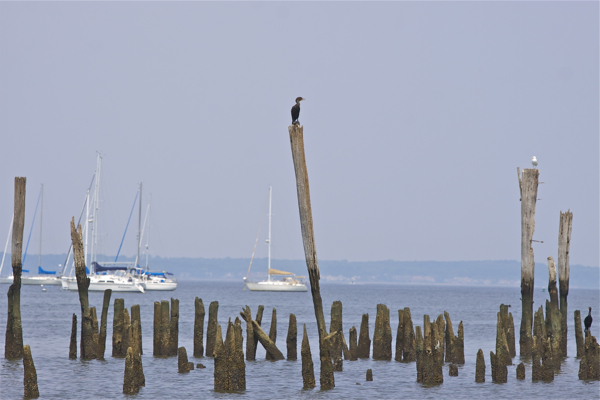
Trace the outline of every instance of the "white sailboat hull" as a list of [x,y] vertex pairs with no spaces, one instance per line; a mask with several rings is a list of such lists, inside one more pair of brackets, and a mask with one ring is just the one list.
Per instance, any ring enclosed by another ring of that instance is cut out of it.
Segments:
[[145,290],[150,291],[172,291],[176,289],[177,287],[177,282],[171,282],[167,281],[163,282],[155,282],[147,281],[143,283],[145,284]]
[[262,282],[253,283],[249,282],[246,282],[246,286],[252,291],[264,291],[287,292],[307,292],[307,286],[303,284],[299,283],[292,283],[277,281],[264,281]]
[[[53,286],[57,286],[61,285],[61,279],[57,277],[35,276],[22,276],[21,281],[22,285],[40,285]],[[5,278],[0,278],[0,284],[11,284],[15,281],[13,275]]]
[[[142,283],[136,280],[130,282],[126,279],[107,275],[99,279],[98,277],[90,276],[90,284],[87,291],[96,291],[103,292],[107,289],[111,289],[114,292],[126,292],[145,293],[145,285]],[[76,278],[70,278],[63,281],[63,287],[71,291],[78,291]]]

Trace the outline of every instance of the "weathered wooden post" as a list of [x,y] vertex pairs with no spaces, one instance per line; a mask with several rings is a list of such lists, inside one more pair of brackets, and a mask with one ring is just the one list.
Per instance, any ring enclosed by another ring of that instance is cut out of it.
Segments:
[[383,304],[378,304],[376,318],[373,340],[373,360],[391,360],[392,356],[391,345],[392,341],[392,337],[389,316],[389,308]]
[[96,358],[96,343],[93,337],[92,319],[90,314],[90,310],[88,296],[88,291],[90,280],[87,276],[85,262],[83,247],[81,226],[79,224],[78,231],[75,227],[74,216],[71,221],[71,235],[74,257],[77,283],[82,316],[81,319],[81,331],[80,354],[80,359],[88,360]]
[[204,334],[204,330],[205,308],[201,299],[197,297],[195,299],[195,308],[194,331],[194,340],[193,357],[203,357],[204,353],[203,338]]
[[415,346],[416,360],[417,380],[418,384],[423,382],[423,364],[424,342],[420,326],[415,326]]
[[343,371],[343,366],[342,351],[343,347],[342,343],[345,341],[342,338],[343,334],[342,307],[342,301],[334,301],[331,307],[330,322],[330,334],[335,332],[340,331],[340,335],[333,337],[332,345],[329,349],[334,371]]
[[178,373],[186,373],[190,372],[193,368],[193,363],[191,363],[192,364],[192,368],[190,368],[190,364],[185,347],[179,347],[178,350]]
[[235,347],[233,350],[232,361],[232,380],[234,384],[233,390],[246,390],[246,383],[245,366],[243,348],[243,337],[241,323],[240,319],[236,317],[234,325],[234,339]]
[[515,340],[514,325],[514,321],[511,313],[508,312],[508,306],[501,303],[500,308],[500,313],[502,321],[503,330],[504,330],[509,352],[511,359],[516,356]]
[[117,298],[114,302],[113,326],[112,345],[112,357],[121,357],[126,356],[127,348],[123,346],[124,336],[123,327],[124,329],[124,314],[125,308],[124,303],[124,299]]
[[581,359],[578,375],[580,380],[600,380],[600,347],[595,337],[588,333],[586,335],[584,353]]
[[455,359],[453,362],[456,364],[465,364],[464,347],[464,333],[463,322],[460,320],[458,330],[458,335],[453,352]]
[[22,250],[25,209],[26,177],[15,177],[14,190],[14,207],[11,250],[11,261],[14,279],[7,292],[8,302],[8,308],[5,341],[5,359],[15,360],[23,358],[23,339],[21,318],[20,303],[21,278],[22,270]]
[[92,335],[94,343],[94,347],[96,350],[96,358],[98,358],[97,353],[99,345],[99,329],[97,316],[96,309],[95,307],[90,307],[90,313],[92,320]]
[[161,344],[161,356],[171,356],[171,350],[170,341],[171,337],[170,332],[170,312],[169,301],[165,300],[161,300],[161,326],[160,330],[161,334],[160,338]]
[[[131,308],[131,321],[132,337],[134,338],[137,348],[134,348],[134,351],[141,355],[143,354],[142,333],[142,328],[140,310],[140,305],[133,305]],[[137,321],[137,328],[134,329],[134,325],[135,327]]]
[[521,286],[522,314],[520,330],[520,355],[527,357],[531,355],[532,347],[533,296],[534,288],[534,272],[535,266],[533,249],[531,245],[532,243],[535,224],[535,209],[537,198],[539,171],[538,169],[524,169],[522,175],[519,169],[518,170],[520,191],[521,195]]
[[289,322],[288,331],[286,339],[287,355],[287,360],[297,360],[297,327],[296,316],[292,313],[289,318]]
[[271,360],[281,360],[285,358],[281,352],[274,343],[269,337],[262,329],[255,320],[247,320],[249,314],[247,308],[240,312],[240,316],[248,323],[252,323],[253,327],[254,337],[258,339],[258,340],[268,353],[270,353]]
[[496,344],[496,355],[498,362],[503,364],[505,366],[512,365],[512,361],[506,338],[501,312],[497,312],[497,321]]
[[140,354],[136,355],[133,349],[129,347],[126,353],[125,366],[123,386],[123,394],[135,394],[139,392],[140,386],[144,386],[142,385],[142,378],[145,382],[145,378],[140,377],[140,371],[141,359]]
[[485,371],[486,369],[484,357],[482,349],[479,349],[477,353],[476,362],[476,367],[475,382],[478,383],[484,383],[485,381]]
[[458,376],[458,369],[457,365],[453,364],[450,364],[449,367],[449,376]]
[[[561,326],[562,322],[562,318],[559,307],[559,302],[557,284],[557,275],[555,263],[553,257],[549,256],[547,259],[549,272],[548,293],[550,297],[550,301],[546,300],[546,326],[547,334],[551,341],[552,353],[557,356],[562,353],[562,349],[560,348],[562,340],[561,341],[562,330]],[[559,367],[561,363],[557,362],[557,367]],[[560,357],[556,357],[557,361]]]
[[153,356],[160,356],[162,353],[160,337],[161,339],[161,328],[162,314],[161,303],[155,300],[154,305],[154,310],[153,333]]
[[[277,333],[277,323],[276,310],[277,309],[273,308],[272,313],[271,324],[270,326],[269,337],[274,344],[276,343]],[[266,358],[267,360],[271,360],[273,359],[270,353],[266,353]]]
[[[439,361],[443,366],[445,357],[445,325],[444,316],[441,314],[437,316],[436,322],[439,336],[438,341],[439,339],[439,348],[438,355]],[[458,369],[457,372],[458,374]],[[453,375],[456,376],[458,375]]]
[[369,315],[367,314],[363,314],[360,328],[358,342],[357,357],[361,359],[369,358],[370,354],[371,340],[369,334],[369,321],[368,323]]
[[97,353],[99,359],[104,359],[106,344],[107,327],[108,311],[112,290],[107,288],[104,293],[103,304],[101,319],[99,336],[98,345],[98,355]]
[[403,314],[404,328],[403,351],[403,362],[411,362],[416,361],[415,342],[415,336],[410,309],[405,306]]
[[373,381],[373,376],[372,369],[367,369],[366,376],[366,381]]
[[246,360],[251,361],[255,360],[256,344],[254,337],[253,326],[251,322],[252,318],[251,315],[251,311],[250,307],[246,305],[242,311],[246,316],[245,320],[246,322]]
[[304,324],[303,331],[303,337],[301,347],[302,370],[303,384],[303,389],[311,389],[315,387],[314,365],[313,364],[309,341],[308,338],[306,328],[306,324]]
[[[124,353],[126,357],[126,348],[131,347],[131,329],[132,331],[131,321],[128,310],[124,307],[123,314],[122,334],[121,336],[122,340],[121,347]],[[134,347],[134,355],[136,349]]]
[[76,359],[77,357],[77,317],[75,313],[73,313],[72,320],[72,327],[70,340],[69,355],[69,359]]
[[[257,311],[256,317],[255,320],[258,325],[261,326],[264,309],[264,305],[259,305]],[[252,360],[255,360],[256,356],[256,351],[258,344],[258,337],[254,335],[253,334],[254,346],[252,354]],[[248,315],[251,321],[251,315],[249,309],[248,310],[249,314]]]
[[39,397],[39,393],[37,381],[37,374],[35,366],[32,357],[31,350],[29,345],[25,345],[23,349],[23,355],[24,377],[24,398],[35,398]]
[[215,346],[215,339],[217,334],[218,316],[218,309],[219,305],[218,301],[212,301],[209,306],[209,316],[207,328],[206,354],[207,357],[213,357]]
[[575,336],[576,340],[576,357],[579,358],[583,356],[585,351],[584,344],[581,321],[580,310],[575,310],[574,315]]
[[169,356],[176,356],[178,349],[178,340],[179,326],[178,322],[179,318],[179,300],[171,298],[171,313],[169,327],[169,336],[170,334],[169,343]]
[[524,380],[525,378],[525,367],[523,362],[519,363],[516,370],[516,378],[519,380]]
[[569,257],[573,213],[569,210],[564,213],[560,213],[559,235],[558,244],[558,259],[559,281],[560,304],[561,322],[560,351],[560,356],[567,357],[567,298],[569,291],[569,278],[570,274]]
[[448,312],[444,311],[444,315],[446,323],[445,330],[445,342],[446,340],[445,349],[445,353],[446,351],[445,358],[446,362],[450,362],[451,363],[455,362],[455,357],[454,353],[457,339],[454,334],[452,322]]
[[320,276],[317,258],[313,226],[313,222],[310,198],[309,182],[304,151],[303,130],[303,126],[293,124],[288,128],[296,178],[299,210],[302,234],[306,260],[319,336],[320,358],[321,363],[320,374],[320,382],[322,390],[335,387],[334,375],[328,345],[323,339],[327,334],[319,282]]
[[402,361],[403,346],[404,336],[404,310],[398,310],[398,319],[399,319],[396,338],[395,354],[394,361]]
[[214,349],[211,356],[214,357],[214,391],[221,391],[226,390],[228,383],[228,374],[227,357],[222,336],[221,326],[217,323],[214,338]]

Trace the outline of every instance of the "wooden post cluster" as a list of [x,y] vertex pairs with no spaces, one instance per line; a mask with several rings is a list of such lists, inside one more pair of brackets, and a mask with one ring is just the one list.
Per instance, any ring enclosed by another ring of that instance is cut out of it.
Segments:
[[[273,343],[274,344],[276,343],[277,335],[277,323],[276,310],[277,309],[273,308],[272,313],[271,323],[269,333],[269,338]],[[266,357],[267,360],[273,360],[271,353],[267,352]]]
[[532,381],[552,381],[554,378],[554,363],[550,338],[547,337],[546,326],[544,319],[544,315],[542,307],[540,307],[534,316],[534,328],[532,354]]
[[322,390],[335,387],[333,368],[329,352],[328,343],[323,340],[327,334],[319,283],[320,278],[313,227],[313,222],[310,197],[309,181],[305,158],[303,135],[303,127],[298,124],[293,124],[288,128],[296,179],[299,211],[305,255],[312,296],[319,336],[319,350],[321,364],[320,373],[320,383]]
[[569,291],[569,278],[570,274],[569,257],[573,215],[569,209],[566,213],[560,212],[558,247],[559,292],[560,298],[561,329],[560,344],[559,346],[560,350],[559,355],[563,357],[567,357],[567,307],[567,299]]
[[216,338],[217,334],[218,318],[218,309],[219,305],[218,301],[212,301],[209,306],[209,316],[207,328],[206,353],[206,357],[214,357],[215,343]]
[[367,359],[370,357],[370,353],[371,341],[369,333],[369,314],[363,314],[361,322],[359,335],[358,339],[357,358],[362,359]]
[[287,356],[287,360],[293,360],[293,361],[297,360],[297,325],[296,316],[292,313],[289,317],[288,333],[286,338]]
[[217,332],[214,351],[214,389],[218,391],[238,391],[246,389],[245,370],[245,365],[243,351],[243,342],[241,324],[240,320],[236,318],[235,324],[229,320],[225,341],[223,342],[220,324],[217,327]]
[[193,357],[203,357],[204,353],[204,347],[203,343],[204,331],[205,308],[201,298],[195,297],[195,313],[194,326]]
[[442,335],[439,331],[437,323],[431,323],[428,315],[424,315],[423,328],[423,336],[421,336],[421,328],[417,327],[416,339],[417,373],[417,382],[424,383],[434,383],[438,384],[443,382],[443,373],[442,369],[443,365],[442,357],[440,357],[441,348],[440,343],[443,339]]
[[37,381],[37,374],[35,366],[33,360],[30,347],[28,344],[23,347],[23,355],[24,377],[24,398],[35,398],[39,397],[39,391]]
[[171,298],[171,307],[169,310],[169,301],[164,300],[154,303],[154,313],[153,356],[178,356],[178,329],[179,307],[179,300]]
[[588,333],[586,335],[585,342],[584,353],[581,359],[579,371],[578,375],[580,380],[600,380],[600,346],[597,342],[595,337]]
[[519,182],[521,201],[521,287],[522,313],[520,331],[520,352],[521,356],[529,356],[532,351],[532,332],[533,310],[534,274],[535,265],[532,244],[535,222],[535,209],[537,198],[539,171],[538,169],[524,169],[522,175],[518,168]]
[[104,293],[102,310],[100,328],[99,333],[98,346],[97,353],[98,359],[104,359],[106,344],[107,329],[108,309],[109,308],[112,291],[111,289],[106,289]]
[[340,331],[340,335],[335,336],[332,341],[332,345],[330,348],[330,353],[334,371],[343,371],[343,361],[342,357],[343,349],[343,329],[342,306],[342,301],[334,301],[331,307],[331,315],[330,313],[331,320],[329,334]]
[[392,360],[392,336],[391,331],[389,311],[388,307],[382,304],[378,304],[376,317],[375,328],[373,339],[373,360]]
[[15,177],[14,186],[14,206],[12,236],[11,251],[11,260],[13,275],[13,282],[10,286],[7,293],[8,300],[7,321],[5,339],[5,358],[11,360],[17,360],[23,358],[23,340],[21,316],[20,303],[21,279],[22,269],[22,252],[25,211],[26,177]]
[[476,365],[475,382],[478,383],[484,383],[485,381],[485,374],[486,368],[485,364],[484,355],[482,349],[479,349],[477,353],[476,361]]
[[577,347],[576,354],[577,358],[583,357],[585,350],[585,345],[583,337],[582,326],[581,321],[580,310],[575,310],[574,313],[575,339],[576,337],[576,349]]
[[464,349],[464,330],[462,321],[459,323],[458,336],[454,335],[452,322],[448,312],[444,311],[444,317],[446,322],[445,327],[445,361],[450,363],[461,364],[465,364]]
[[95,340],[94,336],[98,333],[94,331],[93,312],[89,306],[88,291],[90,280],[87,276],[83,246],[81,226],[75,227],[74,219],[73,217],[70,224],[71,228],[71,235],[75,265],[76,276],[81,312],[81,330],[80,353],[80,358],[86,360],[96,359],[97,355],[97,335]]
[[260,325],[256,321],[252,319],[248,320],[248,316],[250,315],[250,310],[247,305],[240,314],[241,318],[247,323],[252,323],[253,327],[253,334],[265,349],[267,353],[270,360],[281,360],[285,358],[282,353],[275,344],[270,338],[262,329]]

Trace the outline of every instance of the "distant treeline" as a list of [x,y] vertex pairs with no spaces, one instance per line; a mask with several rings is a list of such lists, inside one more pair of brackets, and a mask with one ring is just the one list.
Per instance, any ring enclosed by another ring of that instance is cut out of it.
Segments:
[[[322,260],[319,264],[322,283],[376,283],[423,284],[486,285],[520,286],[520,262],[515,260],[483,261],[455,261],[451,262],[429,261],[392,261],[357,262]],[[179,279],[202,280],[240,280],[247,275],[250,258],[221,258],[217,259],[195,258],[173,258],[149,257],[149,268],[153,271],[170,271]],[[598,288],[600,280],[600,268],[577,265],[571,265],[570,288]],[[306,275],[306,265],[304,260],[272,260],[272,268],[292,272],[298,275]],[[42,255],[42,268],[46,270],[59,270],[58,264],[64,264],[67,255]],[[264,257],[253,261],[250,278],[259,279],[266,277],[267,261]],[[548,269],[546,263],[536,263],[535,282],[537,287],[546,287],[548,278]],[[28,256],[24,268],[37,273],[38,256]],[[10,270],[10,254],[7,254],[2,275],[8,275]],[[97,256],[100,261],[114,261],[114,256]],[[134,257],[120,257],[118,261],[134,261]],[[145,265],[145,257],[140,264]]]

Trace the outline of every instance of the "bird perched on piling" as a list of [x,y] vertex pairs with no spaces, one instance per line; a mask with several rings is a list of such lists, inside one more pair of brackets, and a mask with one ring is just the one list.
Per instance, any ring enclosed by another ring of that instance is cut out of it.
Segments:
[[534,167],[535,168],[536,168],[538,164],[536,156],[533,156],[532,159],[532,164]]
[[295,101],[296,101],[296,104],[291,108],[292,124],[299,124],[298,117],[299,119],[300,109],[300,101],[304,100],[305,99],[301,97],[297,97]]
[[592,324],[593,318],[592,320],[591,312],[592,308],[590,306],[588,315],[584,320],[585,332],[590,332],[590,329]]

